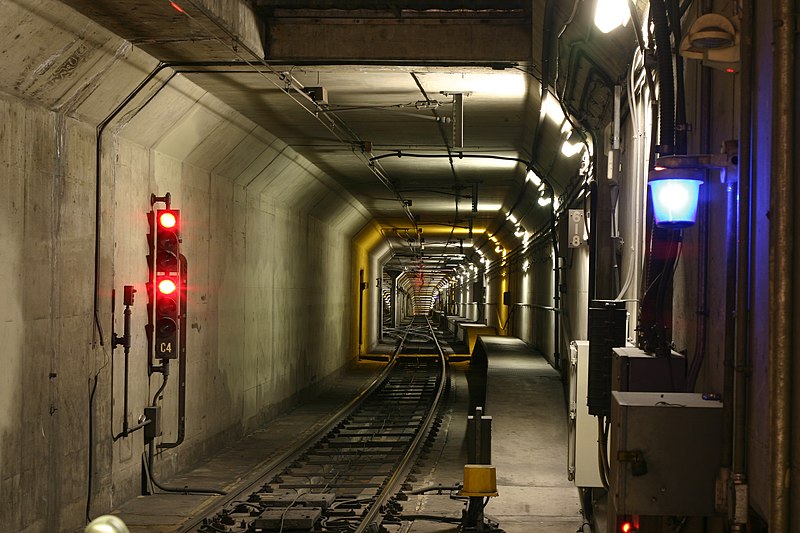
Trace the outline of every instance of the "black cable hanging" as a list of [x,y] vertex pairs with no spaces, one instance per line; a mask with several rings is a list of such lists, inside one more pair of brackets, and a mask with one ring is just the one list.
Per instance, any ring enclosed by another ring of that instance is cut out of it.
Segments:
[[[674,269],[678,260],[682,234],[681,230],[655,227],[652,223],[652,200],[648,198],[649,247],[645,271],[645,284],[647,288],[642,296],[638,328],[639,336],[639,347],[658,356],[669,356],[671,352],[672,332],[672,300]],[[680,39],[680,15],[676,12],[672,13],[672,22],[679,27],[671,29],[667,3],[669,1],[675,11],[676,4],[672,0],[653,0],[650,5],[650,15],[653,22],[657,61],[659,94],[658,109],[659,143],[656,150],[660,156],[675,154],[677,147],[685,152],[685,135],[676,136],[676,111],[675,62],[671,38]],[[683,92],[683,76],[678,74],[677,98],[679,106],[685,106]],[[685,123],[685,110],[679,114]],[[656,162],[651,157],[651,167]]]

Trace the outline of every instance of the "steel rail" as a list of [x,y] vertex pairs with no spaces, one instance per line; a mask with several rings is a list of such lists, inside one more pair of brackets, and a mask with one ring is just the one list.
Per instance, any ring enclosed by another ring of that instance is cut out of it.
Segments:
[[387,380],[397,363],[397,355],[401,351],[412,325],[409,326],[396,346],[388,363],[382,371],[374,378],[372,382],[350,401],[330,416],[320,428],[304,438],[293,443],[287,451],[255,467],[257,473],[253,479],[241,488],[228,493],[224,498],[211,500],[212,504],[207,509],[200,511],[204,514],[191,520],[182,526],[178,533],[188,533],[196,530],[206,518],[220,512],[226,507],[243,496],[252,493],[277,471],[288,466],[301,454],[331,431],[342,419],[355,410],[374,392]]
[[430,409],[423,424],[392,475],[385,483],[384,489],[364,516],[362,521],[353,533],[365,533],[369,531],[376,531],[382,520],[381,512],[386,503],[393,497],[408,474],[419,451],[420,445],[429,432],[438,414],[439,406],[445,392],[448,375],[446,359],[442,349],[434,333],[429,319],[425,317],[426,323],[438,352],[441,372],[438,378],[439,383]]
[[[373,394],[380,394],[380,389],[391,381],[392,372],[397,368],[398,355],[407,344],[408,340],[419,327],[418,322],[412,321],[405,330],[403,335],[397,344],[391,356],[389,363],[373,381],[352,400],[338,410],[316,431],[304,438],[292,444],[290,449],[276,457],[268,460],[255,468],[258,473],[224,498],[211,500],[211,504],[196,517],[184,524],[179,531],[183,533],[207,530],[202,527],[211,519],[224,515],[226,509],[238,502],[245,501],[249,496],[259,492],[259,488],[269,484],[271,479],[275,479],[276,473],[289,471],[292,464],[313,448],[314,444],[325,438],[345,419],[354,415]],[[410,446],[411,450],[417,449],[422,436],[429,432],[436,410],[435,406],[442,394],[445,373],[439,376],[439,386],[435,395],[434,406],[429,412]],[[384,489],[370,508],[380,511],[386,500],[393,495],[391,491]],[[408,463],[413,454],[406,453],[396,467],[405,471]],[[399,476],[395,475],[385,482],[380,487],[394,487]],[[434,335],[434,341],[441,360],[442,351]],[[433,334],[430,324],[426,319],[426,328]],[[381,498],[385,493],[387,498]],[[368,497],[365,501],[373,499]]]

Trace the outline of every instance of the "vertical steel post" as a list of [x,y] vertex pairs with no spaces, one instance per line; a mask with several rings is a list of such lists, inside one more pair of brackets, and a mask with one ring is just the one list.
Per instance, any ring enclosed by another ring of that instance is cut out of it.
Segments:
[[792,408],[791,402],[792,358],[794,347],[794,322],[793,249],[795,229],[794,197],[795,193],[794,143],[795,121],[794,45],[796,18],[793,0],[774,0],[773,5],[773,48],[774,52],[773,95],[772,166],[770,236],[770,347],[771,360],[770,399],[771,440],[770,452],[772,456],[770,510],[770,533],[788,533],[792,530],[790,513],[791,503],[790,475],[791,455],[791,430]]
[[736,300],[734,369],[733,384],[733,429],[732,512],[733,531],[740,531],[748,521],[748,498],[746,457],[747,439],[746,429],[747,417],[747,376],[749,361],[749,313],[750,309],[749,290],[751,276],[750,251],[752,220],[751,166],[752,66],[752,9],[748,1],[743,1],[740,43],[741,52],[739,148],[738,153],[739,158],[737,231]]

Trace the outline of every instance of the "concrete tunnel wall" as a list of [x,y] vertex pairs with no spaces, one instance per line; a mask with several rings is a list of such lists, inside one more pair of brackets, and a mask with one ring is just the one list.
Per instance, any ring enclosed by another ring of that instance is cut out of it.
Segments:
[[[158,63],[153,59],[58,2],[33,0],[0,3],[0,200],[0,242],[5,250],[0,255],[0,331],[3,371],[0,380],[0,514],[8,531],[48,532],[76,530],[85,522],[90,450],[93,458],[89,514],[94,516],[139,493],[142,433],[111,442],[122,426],[123,350],[111,351],[111,290],[117,289],[117,334],[122,331],[122,285],[133,284],[138,291],[133,309],[129,421],[133,426],[161,382],[159,374],[148,380],[146,366],[147,245],[149,194],[171,192],[174,207],[182,210],[182,251],[189,263],[187,403],[186,442],[158,456],[155,469],[160,480],[258,426],[314,384],[337,372],[356,352],[348,310],[354,288],[351,277],[360,260],[351,239],[368,220],[367,212],[342,188],[290,148],[184,78],[163,71],[107,128],[102,139],[98,297],[95,320],[95,255],[96,127]],[[164,440],[176,439],[176,363],[164,395]]]
[[[498,335],[518,337],[541,352],[552,366],[556,366],[555,351],[553,297],[554,275],[552,249],[549,242],[507,264],[496,267],[487,275],[483,270],[466,272],[464,280],[459,282],[454,288],[450,289],[454,303],[449,311],[454,311],[457,316],[495,327]],[[565,298],[561,304],[575,310],[577,322],[582,322],[581,315],[586,316],[586,306],[581,307],[579,303],[582,298],[585,302],[585,283],[580,284],[587,274],[588,266],[585,261],[580,261],[570,275],[584,291],[576,291],[574,297]],[[568,331],[562,323],[559,329],[561,338],[560,354],[563,359],[568,346]],[[482,278],[485,289],[485,303],[481,304],[472,285]],[[504,303],[504,295],[507,291],[510,296],[509,306]],[[527,260],[527,270],[522,267]]]
[[[353,240],[356,267],[352,272],[352,282],[354,288],[351,301],[352,331],[354,342],[354,353],[368,353],[374,349],[378,341],[378,320],[377,316],[381,300],[380,290],[376,287],[375,279],[381,276],[382,270],[381,258],[387,251],[388,245],[383,238],[381,228],[376,222],[372,221],[361,229]],[[359,286],[362,281],[362,270],[365,285],[363,291]]]

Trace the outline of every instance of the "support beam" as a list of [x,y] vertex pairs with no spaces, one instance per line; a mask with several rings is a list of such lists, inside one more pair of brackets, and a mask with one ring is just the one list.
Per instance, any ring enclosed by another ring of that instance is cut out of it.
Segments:
[[244,58],[250,61],[256,59],[247,50],[259,56],[263,56],[258,17],[244,0],[145,0],[134,2],[122,0],[109,0],[101,2],[94,0],[61,0],[67,5],[160,60],[166,62],[211,61],[235,61]]
[[267,61],[311,61],[318,62],[348,60],[361,61],[406,61],[411,58],[418,62],[431,61],[451,61],[461,64],[470,62],[517,61],[531,61],[531,24],[522,11],[494,10],[461,12],[401,12],[399,17],[396,11],[335,9],[331,10],[277,10],[271,15],[263,18],[266,27],[264,47]]

